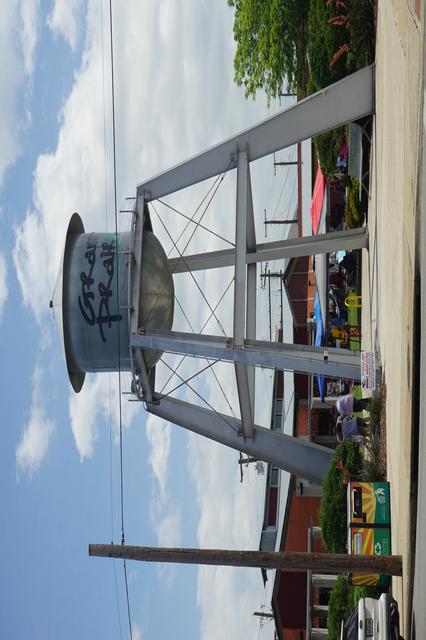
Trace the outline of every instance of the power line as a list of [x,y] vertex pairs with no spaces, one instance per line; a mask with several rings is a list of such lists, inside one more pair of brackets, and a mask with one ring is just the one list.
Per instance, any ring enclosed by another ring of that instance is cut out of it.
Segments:
[[[114,65],[113,38],[113,27],[112,0],[109,0],[110,44],[111,68],[111,94],[112,116],[113,168],[114,198],[115,243],[116,249],[116,254],[118,257],[118,224],[117,201],[117,179],[116,146],[115,107]],[[121,355],[120,332],[119,327],[117,327],[118,376],[119,425],[120,459],[120,489],[121,511],[121,544],[125,545],[124,520],[124,494],[123,471],[123,444],[122,413],[121,390]],[[123,560],[123,565],[125,584],[127,607],[130,640],[132,640],[132,630],[127,575],[126,564]],[[119,305],[119,270],[117,267],[116,272],[117,314],[117,316],[120,312]]]
[[[105,85],[105,56],[104,33],[104,21],[103,0],[100,1],[101,21],[101,40],[102,62],[102,91],[103,113],[104,171],[104,189],[105,211],[105,231],[108,232],[108,203],[107,180],[107,173],[106,114]],[[113,488],[113,461],[112,422],[112,403],[111,374],[109,374],[109,463],[110,485],[109,489],[110,495],[110,519],[111,539],[112,543],[114,539],[114,511]],[[116,609],[117,613],[118,627],[120,639],[123,640],[122,625],[117,580],[116,565],[115,560],[112,565]]]
[[[274,219],[277,214],[278,207],[282,197],[290,172],[288,171],[286,174],[280,194],[277,201],[274,213],[272,219]],[[294,149],[293,147],[291,154],[291,160],[294,156]]]

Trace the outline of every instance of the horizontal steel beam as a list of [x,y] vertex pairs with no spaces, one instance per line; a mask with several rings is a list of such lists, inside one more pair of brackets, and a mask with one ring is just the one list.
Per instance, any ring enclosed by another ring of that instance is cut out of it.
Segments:
[[317,483],[321,483],[324,475],[328,471],[334,450],[313,444],[306,440],[292,437],[254,424],[254,438],[243,440],[241,420],[173,398],[154,394],[156,402],[147,404],[147,409],[150,413],[205,437],[230,447],[304,478]]
[[138,195],[143,195],[147,201],[157,199],[236,167],[238,148],[247,148],[250,162],[295,144],[311,137],[349,122],[357,120],[374,112],[374,64],[361,70],[327,87],[286,109],[239,133],[180,164],[141,184],[137,188]]
[[[341,250],[349,251],[362,248],[368,248],[368,234],[366,228],[354,229],[273,242],[258,244],[254,252],[246,253],[245,260],[246,264],[251,264],[268,261],[335,252]],[[207,253],[196,254],[169,259],[169,265],[173,274],[182,273],[192,271],[234,266],[235,262],[235,250],[231,248]]]
[[242,348],[233,348],[232,339],[223,338],[219,336],[202,335],[179,332],[157,332],[151,331],[144,334],[131,336],[131,346],[199,357],[215,359],[236,364],[267,367],[277,369],[319,374],[334,378],[342,378],[359,380],[361,376],[360,359],[359,352],[342,349],[318,347],[286,343],[251,340],[245,340]]

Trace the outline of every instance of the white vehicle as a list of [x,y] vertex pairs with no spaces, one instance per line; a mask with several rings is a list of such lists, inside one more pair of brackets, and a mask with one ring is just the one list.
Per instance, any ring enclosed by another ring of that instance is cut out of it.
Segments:
[[346,623],[346,625],[342,621],[341,640],[400,640],[399,629],[399,615],[397,602],[388,594],[384,593],[377,599],[367,597],[359,600],[358,607],[354,609]]

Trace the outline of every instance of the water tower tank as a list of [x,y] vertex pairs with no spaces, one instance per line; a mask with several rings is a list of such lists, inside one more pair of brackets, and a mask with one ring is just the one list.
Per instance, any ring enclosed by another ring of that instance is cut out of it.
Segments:
[[135,359],[129,350],[130,332],[142,330],[171,330],[174,308],[174,285],[167,257],[159,241],[153,233],[146,206],[143,216],[134,213],[130,231],[118,233],[86,233],[80,216],[74,212],[67,230],[59,287],[53,306],[57,307],[60,301],[62,308],[62,334],[69,378],[74,390],[80,392],[87,372],[130,370],[137,371],[138,363],[149,372],[162,355],[160,351],[143,350],[143,363],[140,352]]

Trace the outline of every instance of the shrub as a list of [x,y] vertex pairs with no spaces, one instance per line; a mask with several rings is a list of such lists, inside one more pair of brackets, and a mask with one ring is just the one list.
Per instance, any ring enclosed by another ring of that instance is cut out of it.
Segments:
[[378,598],[381,592],[375,587],[353,587],[348,583],[345,575],[339,575],[331,591],[329,603],[328,618],[328,636],[329,640],[340,640],[340,633],[342,620],[346,621],[354,608],[358,605],[359,599],[363,597],[371,597]]
[[323,541],[328,553],[346,553],[347,526],[347,509],[346,502],[348,477],[358,477],[362,468],[362,458],[357,444],[351,438],[339,444],[333,457],[331,466],[324,478],[322,490],[322,497],[319,517]]
[[362,598],[366,597],[379,598],[382,591],[379,588],[371,586],[358,586],[354,587],[350,586],[349,592],[349,596],[348,605],[350,611],[358,605],[358,601]]
[[[307,93],[312,94],[374,61],[374,44],[375,30],[372,0],[346,0],[345,5],[334,3],[328,3],[324,0],[311,0],[309,8],[308,23],[309,41],[307,51],[309,73]],[[333,176],[343,134],[343,128],[338,128],[315,137],[314,141],[323,174]],[[356,216],[349,222],[355,227],[360,226],[360,207],[350,209],[350,215]]]
[[374,394],[371,398],[368,409],[370,416],[370,423],[371,429],[374,433],[378,430],[380,426],[382,406],[382,401],[381,392]]
[[344,130],[343,126],[338,128],[316,136],[313,140],[315,145],[321,169],[324,175],[332,177],[336,171],[336,161],[341,147]]
[[342,78],[346,75],[346,56],[342,56],[332,65],[334,55],[342,45],[347,44],[349,40],[349,35],[347,29],[333,25],[329,21],[342,15],[342,11],[332,3],[328,4],[323,0],[311,0],[309,8],[308,23],[309,42],[308,49],[309,72],[308,93],[313,93],[325,87]]
[[372,0],[357,0],[351,2],[348,25],[348,30],[350,38],[350,46],[347,58],[347,67],[349,72],[360,69],[372,63],[374,59],[375,51],[375,28],[374,9]]
[[348,177],[348,183],[346,199],[346,206],[344,216],[345,224],[347,228],[356,228],[362,226],[364,219],[364,214],[359,197],[359,181],[352,177]]
[[331,591],[330,596],[328,614],[328,620],[327,624],[328,628],[328,636],[329,640],[339,640],[340,638],[341,621],[347,619],[353,607],[351,606],[350,597],[350,592],[351,588],[348,583],[345,575],[339,575]]
[[371,399],[369,404],[370,424],[370,437],[366,444],[366,453],[364,459],[363,469],[361,475],[363,480],[368,482],[385,480],[386,474],[386,465],[383,459],[384,443],[381,441],[384,435],[381,431],[382,407],[383,398],[381,389],[378,393],[374,394]]

